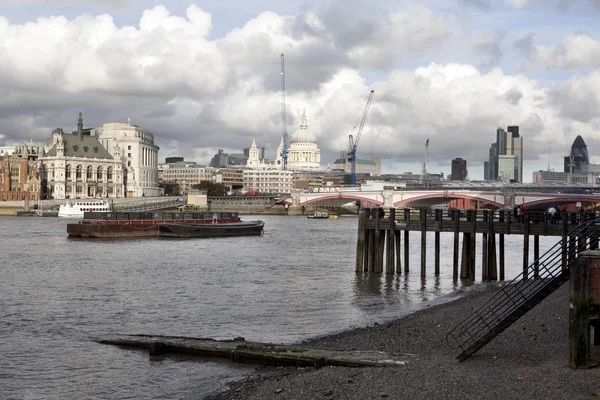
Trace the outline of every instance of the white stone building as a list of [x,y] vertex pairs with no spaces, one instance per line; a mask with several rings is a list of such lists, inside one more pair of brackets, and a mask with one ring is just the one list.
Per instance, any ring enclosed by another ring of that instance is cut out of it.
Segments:
[[300,128],[292,136],[290,142],[290,146],[287,152],[287,169],[296,171],[321,170],[320,148],[318,148],[316,138],[314,134],[308,130],[307,118],[304,110],[303,113]]
[[291,193],[294,183],[294,175],[293,171],[287,170],[269,169],[271,170],[254,170],[250,169],[243,172],[243,189],[247,191],[252,190],[258,191],[262,193]]
[[107,197],[124,197],[123,165],[120,159],[115,159],[102,145],[91,129],[83,130],[83,119],[80,111],[77,131],[71,134],[64,133],[62,129],[55,129],[52,134],[50,150],[39,157],[40,166],[39,167],[40,181],[45,182],[48,195],[55,199]]
[[158,153],[159,147],[154,144],[154,135],[150,132],[135,125],[120,123],[106,123],[102,128],[98,128],[100,142],[114,158],[123,162],[125,170],[125,187],[127,197],[159,196],[165,192],[158,186]]

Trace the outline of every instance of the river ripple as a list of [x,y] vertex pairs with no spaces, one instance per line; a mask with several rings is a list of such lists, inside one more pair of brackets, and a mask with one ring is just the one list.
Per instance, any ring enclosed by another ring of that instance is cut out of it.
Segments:
[[[452,235],[442,235],[442,275],[433,277],[433,248],[429,250],[427,279],[419,278],[420,235],[411,235],[411,274],[368,276],[354,273],[357,219],[353,218],[330,220],[310,220],[304,217],[260,216],[266,222],[264,236],[257,237],[192,240],[136,239],[116,240],[76,240],[66,238],[66,221],[54,218],[0,218],[0,358],[0,399],[197,399],[222,388],[229,380],[240,379],[250,368],[182,358],[154,358],[146,353],[97,344],[94,340],[108,334],[135,333],[205,337],[224,339],[242,336],[249,340],[290,343],[400,316],[461,287],[451,279]],[[506,254],[507,277],[515,276],[521,269],[522,237],[506,237],[506,248],[517,250]],[[542,251],[556,242],[556,238],[541,238]]]

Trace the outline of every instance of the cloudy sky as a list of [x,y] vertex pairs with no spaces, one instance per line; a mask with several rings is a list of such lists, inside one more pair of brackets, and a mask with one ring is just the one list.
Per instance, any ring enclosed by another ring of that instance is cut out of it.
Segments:
[[86,127],[96,127],[108,122],[131,122],[154,132],[160,158],[177,155],[206,164],[219,148],[233,154],[250,145],[253,137],[272,160],[281,138],[280,54],[285,53],[288,133],[298,130],[302,109],[306,109],[309,128],[317,137],[323,164],[331,163],[348,145],[348,136],[362,115],[370,89],[376,92],[357,151],[360,158],[381,157],[383,173],[421,172],[425,140],[430,139],[428,171],[449,173],[451,158],[467,158],[471,180],[483,178],[483,166],[497,126],[519,125],[524,139],[524,181],[531,181],[533,171],[549,168],[562,171],[562,158],[575,137],[582,134],[594,162],[600,160],[600,0],[308,0],[205,0],[1,0],[0,9],[0,146],[32,140],[37,143],[49,137],[53,128],[75,129],[78,111],[82,110]]

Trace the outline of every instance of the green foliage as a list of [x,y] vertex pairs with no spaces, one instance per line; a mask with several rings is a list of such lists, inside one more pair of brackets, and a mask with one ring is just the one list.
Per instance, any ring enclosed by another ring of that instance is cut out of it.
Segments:
[[204,181],[199,184],[192,185],[192,189],[203,190],[207,192],[207,196],[223,196],[227,194],[227,189],[223,184],[219,184],[212,182],[208,181]]

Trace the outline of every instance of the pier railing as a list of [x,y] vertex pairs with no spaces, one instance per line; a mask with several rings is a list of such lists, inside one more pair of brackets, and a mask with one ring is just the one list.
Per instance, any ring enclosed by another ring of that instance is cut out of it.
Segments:
[[185,204],[185,198],[181,197],[168,197],[170,198],[153,199],[144,200],[140,201],[136,201],[113,204],[113,212],[139,212],[156,210],[174,208]]
[[554,291],[569,279],[569,266],[574,262],[581,251],[598,248],[598,232],[597,228],[600,220],[596,219],[584,222],[568,233],[543,255],[535,260],[519,275],[504,286],[493,296],[447,334],[447,341],[449,345],[463,350],[457,358],[461,361],[469,357],[485,345]]

